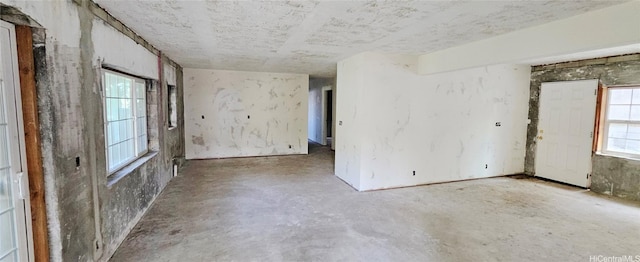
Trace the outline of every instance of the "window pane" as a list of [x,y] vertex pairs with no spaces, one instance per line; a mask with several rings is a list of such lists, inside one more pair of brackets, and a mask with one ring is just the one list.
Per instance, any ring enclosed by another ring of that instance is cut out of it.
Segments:
[[127,142],[122,142],[124,143],[119,144],[119,148],[120,152],[121,162],[124,162],[128,157],[126,144],[125,143]]
[[116,121],[118,122],[113,122],[113,129],[114,143],[112,144],[120,143],[124,138],[120,133],[121,125],[122,127],[121,121]]
[[626,105],[611,105],[610,107],[609,105],[608,119],[613,120],[629,120],[630,110],[630,106]]
[[608,137],[611,138],[626,138],[627,136],[627,124],[611,123],[610,125],[609,123]]
[[109,164],[109,169],[111,169],[115,167],[119,161],[119,151],[116,149],[118,149],[117,144],[109,147],[108,150],[111,154],[110,155],[112,156],[111,160]]
[[120,118],[119,114],[120,110],[120,99],[118,98],[113,98],[115,99],[111,99],[111,104],[113,108],[112,117],[113,115],[112,119],[115,121],[115,120],[119,120]]
[[108,122],[107,133],[108,133],[107,136],[108,137],[107,142],[108,145],[112,145],[116,143],[117,143],[117,139],[116,134],[114,131],[116,127],[115,126],[117,122],[110,122],[109,124]]
[[[0,123],[4,123],[8,120],[5,119],[6,115],[5,117],[5,113],[4,109],[5,110],[4,106],[0,106]],[[3,98],[4,100],[3,96],[3,92],[0,92],[0,101],[4,101]]]
[[632,105],[631,108],[630,116],[630,120],[636,120],[636,121],[640,120],[640,105]]
[[0,211],[5,210],[11,207],[13,207],[13,203],[11,187],[10,188],[11,183],[11,179],[9,169],[0,169]]
[[143,81],[137,81],[136,84],[136,98],[144,98],[145,96],[146,89],[145,84]]
[[632,93],[632,89],[609,89],[609,94],[610,98],[609,103],[612,104],[630,104],[631,102]]
[[113,90],[114,90],[112,86],[113,85],[112,80],[112,75],[109,73],[105,72],[104,76],[105,86],[104,85],[105,91],[105,96],[108,97],[113,97]]
[[144,99],[137,99],[136,110],[137,111],[136,114],[138,117],[141,116],[145,116],[146,114],[146,108]]
[[635,104],[640,104],[640,89],[636,88],[632,89],[633,91],[632,103]]
[[635,124],[631,124],[628,128],[628,132],[626,138],[629,139],[635,139],[640,140],[640,125]]
[[625,139],[611,138],[609,138],[607,144],[607,150],[614,151],[624,151],[626,147],[626,143]]
[[9,160],[10,162],[9,156],[10,154],[8,148],[10,148],[8,144],[7,144],[9,140],[8,136],[7,131],[8,126],[4,125],[0,125],[0,150],[1,148],[0,157],[0,168],[8,167],[9,165]]
[[112,97],[119,97],[118,79],[118,76],[113,74],[111,74],[111,81]]
[[0,235],[0,255],[3,255],[9,252],[9,251],[17,246],[14,236],[15,233],[14,214],[15,211],[10,211],[0,215],[0,232],[3,232]]
[[138,153],[141,153],[147,150],[147,139],[146,135],[143,135],[138,138]]
[[117,119],[117,99],[110,98],[106,98],[106,102],[107,110],[106,114],[107,116],[107,121],[113,121]]
[[120,78],[116,75],[112,75],[112,86],[114,90],[113,91],[113,96],[116,97],[121,97],[120,90],[120,84],[119,82]]
[[123,92],[124,92],[123,97],[126,98],[132,98],[132,80],[127,78],[122,79],[124,80],[123,85],[124,85]]
[[131,99],[123,99],[123,106],[125,114],[125,118],[132,118],[133,116],[133,108],[131,103],[132,103]]
[[640,153],[640,141],[638,140],[626,140],[626,150],[627,152],[635,154]]
[[114,162],[113,150],[111,150],[111,146],[107,146],[107,153],[108,159],[107,157],[108,163],[107,162],[108,170],[111,170],[113,165],[112,163]]
[[135,139],[131,139],[127,141],[125,145],[126,145],[127,159],[129,160],[136,157],[135,148]]
[[141,117],[143,118],[138,118],[137,120],[138,136],[142,135],[147,133],[146,126],[146,117]]

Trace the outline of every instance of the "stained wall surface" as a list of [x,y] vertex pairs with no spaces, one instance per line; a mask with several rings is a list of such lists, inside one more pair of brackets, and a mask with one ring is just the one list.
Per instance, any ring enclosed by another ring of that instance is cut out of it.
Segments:
[[308,150],[307,136],[307,122],[309,82],[308,75],[195,69],[185,69],[185,107],[186,159],[197,159],[297,154],[307,154]]
[[336,174],[359,190],[370,190],[495,176],[518,173],[524,171],[524,156],[527,119],[530,67],[518,65],[498,65],[425,76],[416,74],[417,57],[411,56],[364,53],[338,63],[337,129],[336,152]]
[[[3,3],[30,17],[42,26],[44,30],[34,29],[34,49],[41,139],[51,261],[106,261],[172,177],[173,163],[181,163],[184,156],[183,124],[172,130],[167,130],[166,117],[167,107],[164,74],[175,76],[173,80],[178,86],[178,115],[182,117],[182,68],[165,56],[160,56],[149,46],[142,45],[123,33],[127,29],[90,1],[3,1]],[[105,66],[146,79],[148,84],[147,101],[148,127],[150,153],[142,160],[126,167],[119,177],[108,176],[105,153],[104,115],[101,76],[101,69]],[[164,65],[168,65],[163,73],[158,71]]]
[[[539,96],[541,83],[548,82],[599,79],[604,86],[615,86],[640,85],[640,53],[621,56],[577,61],[534,67],[532,73],[530,88],[530,102],[529,116],[531,123],[528,128],[527,145],[525,169],[528,174],[535,175],[535,165],[536,141],[538,121]],[[640,160],[598,154],[593,154],[592,161],[591,190],[597,192],[640,201]]]

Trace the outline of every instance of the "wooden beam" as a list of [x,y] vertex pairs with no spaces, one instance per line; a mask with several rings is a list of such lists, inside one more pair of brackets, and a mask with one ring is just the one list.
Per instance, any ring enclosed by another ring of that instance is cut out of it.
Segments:
[[34,261],[49,261],[49,251],[44,179],[42,156],[40,144],[39,122],[38,117],[37,94],[35,76],[35,69],[33,51],[33,40],[31,27],[27,26],[15,26],[16,36],[20,86],[22,101],[22,108],[24,123],[25,141],[30,197],[34,251]]
[[596,120],[593,129],[593,140],[591,144],[591,153],[594,153],[598,151],[600,145],[599,140],[600,142],[600,135],[601,125],[600,121],[602,121],[602,113],[604,110],[604,104],[602,100],[604,98],[603,94],[604,90],[602,82],[598,83],[598,88],[596,100]]

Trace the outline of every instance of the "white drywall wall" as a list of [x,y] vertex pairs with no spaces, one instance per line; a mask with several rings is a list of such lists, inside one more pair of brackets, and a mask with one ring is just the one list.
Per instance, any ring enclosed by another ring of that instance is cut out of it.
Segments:
[[365,101],[360,98],[365,88],[363,81],[366,73],[366,60],[368,53],[363,53],[339,62],[337,66],[336,86],[339,93],[336,97],[336,105],[335,109],[336,115],[335,141],[335,175],[355,188],[360,190],[360,165],[362,153],[361,151],[363,131],[367,129],[364,126],[363,115],[368,113],[359,109],[360,105]]
[[158,57],[142,46],[99,19],[95,19],[93,25],[91,34],[94,45],[94,61],[98,60],[101,63],[134,75],[151,79],[158,79],[159,75],[158,69]]
[[307,132],[308,90],[308,75],[195,69],[184,69],[185,89],[185,125],[186,159],[195,159],[300,154],[308,154]]
[[[359,190],[370,190],[494,176],[517,173],[524,171],[524,163],[530,72],[530,66],[514,65],[497,65],[426,76],[416,74],[417,57],[371,53],[365,53],[338,63],[338,119],[344,123],[337,126],[336,163],[336,174]],[[495,122],[500,122],[501,126],[497,127]]]
[[616,47],[622,47],[640,42],[640,1],[630,1],[630,2],[598,10],[556,21],[520,30],[494,37],[438,51],[420,56],[419,65],[420,74],[429,74],[502,63],[516,63],[548,57]]

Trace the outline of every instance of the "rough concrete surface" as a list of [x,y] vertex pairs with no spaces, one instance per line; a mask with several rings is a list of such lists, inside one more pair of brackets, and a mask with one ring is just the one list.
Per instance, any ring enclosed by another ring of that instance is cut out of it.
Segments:
[[526,177],[505,177],[369,192],[356,192],[332,174],[333,153],[326,147],[310,146],[310,155],[189,161],[178,177],[171,182],[116,252],[111,261],[293,261],[310,260],[333,261],[340,260],[355,261],[496,261],[588,261],[590,255],[616,256],[640,254],[640,222],[640,204],[601,196],[584,190]]
[[640,201],[640,161],[611,156],[599,155],[595,155],[593,158],[593,172],[591,188],[594,192],[597,192],[633,200]]

